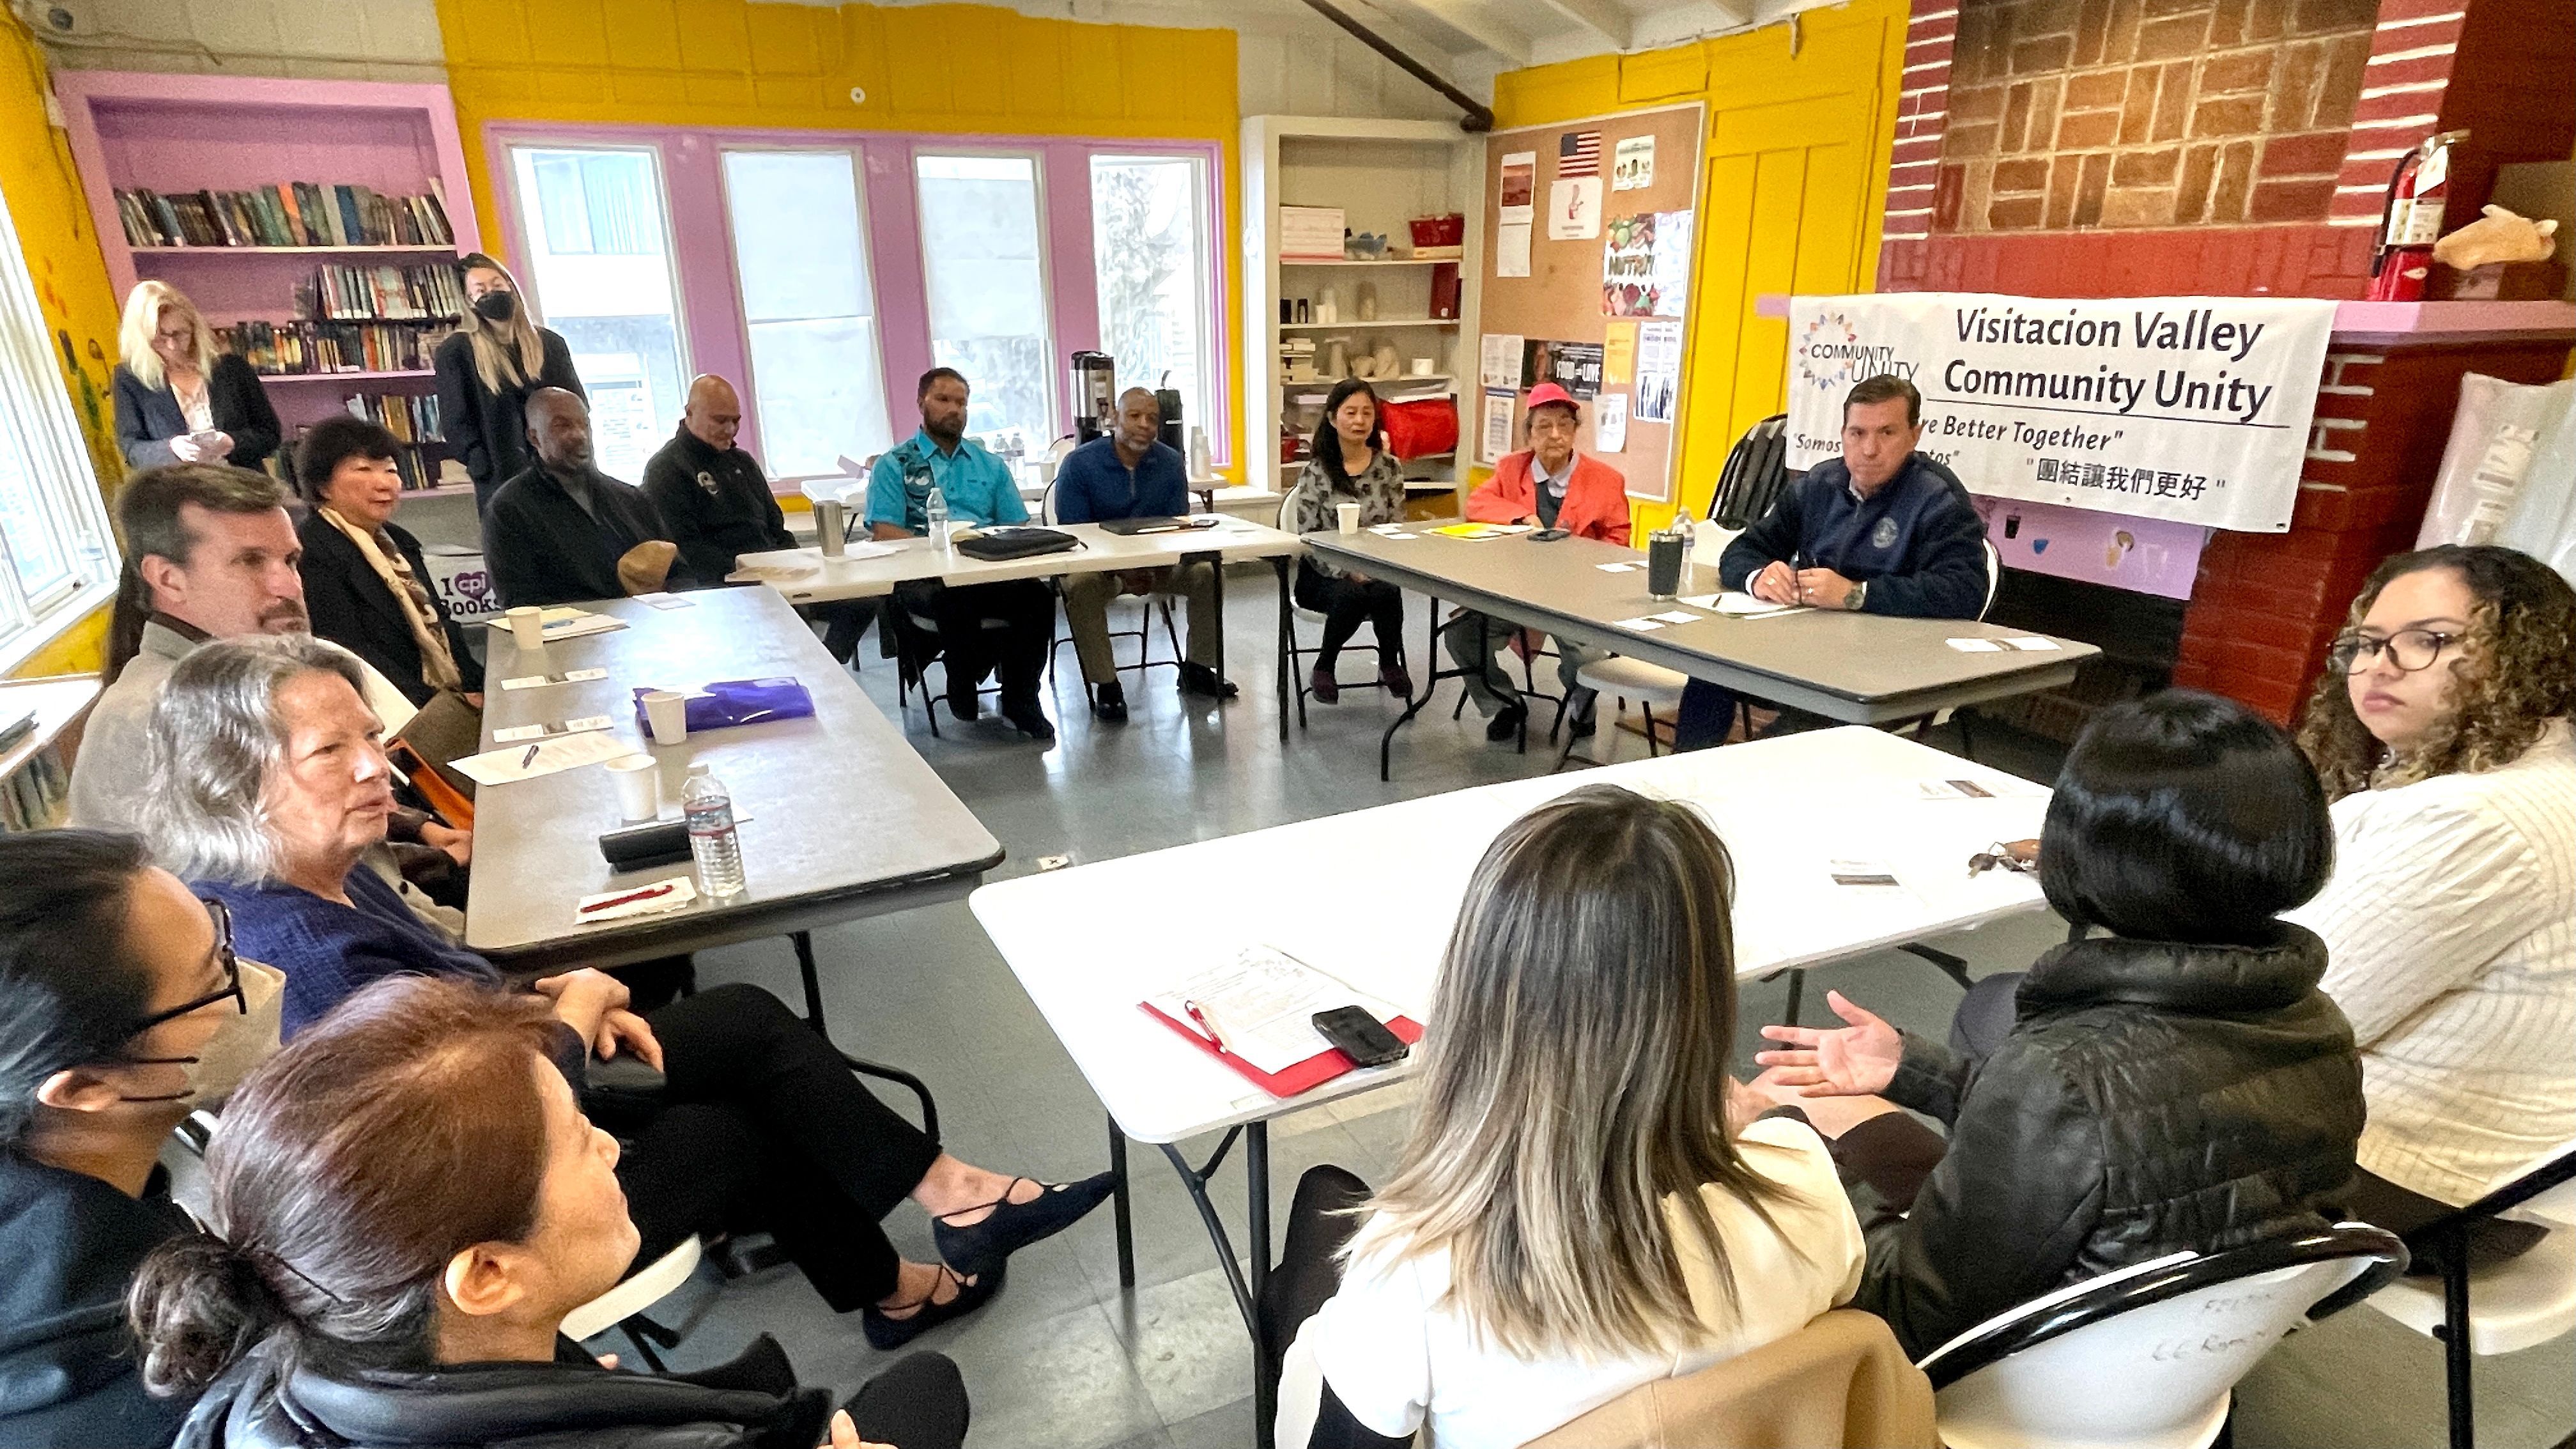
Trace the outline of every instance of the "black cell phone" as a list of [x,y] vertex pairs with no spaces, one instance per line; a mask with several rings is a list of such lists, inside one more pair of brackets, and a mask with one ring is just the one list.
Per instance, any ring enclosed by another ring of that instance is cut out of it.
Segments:
[[1410,1048],[1365,1010],[1355,1004],[1314,1013],[1311,1020],[1318,1032],[1360,1066],[1369,1067],[1403,1059]]
[[1528,535],[1529,540],[1535,542],[1550,542],[1559,540],[1569,536],[1569,530],[1562,528],[1550,527],[1536,530]]

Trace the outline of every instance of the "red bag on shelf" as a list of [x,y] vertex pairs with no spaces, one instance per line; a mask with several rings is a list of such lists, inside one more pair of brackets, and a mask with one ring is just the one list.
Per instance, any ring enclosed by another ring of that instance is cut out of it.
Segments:
[[1454,400],[1445,397],[1416,401],[1389,401],[1381,405],[1381,420],[1387,452],[1401,461],[1454,451],[1458,446],[1460,426]]

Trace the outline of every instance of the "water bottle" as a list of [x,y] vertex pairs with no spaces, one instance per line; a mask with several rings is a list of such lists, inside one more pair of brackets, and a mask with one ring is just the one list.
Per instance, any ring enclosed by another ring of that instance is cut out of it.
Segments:
[[701,890],[713,897],[724,898],[741,894],[746,888],[738,833],[729,794],[706,764],[691,764],[681,793],[684,817]]
[[951,544],[948,506],[942,490],[935,482],[928,493],[925,503],[925,515],[926,527],[936,549],[944,553],[950,549]]
[[1681,546],[1680,578],[1683,590],[1688,591],[1696,588],[1693,570],[1697,562],[1695,555],[1695,524],[1686,507],[1677,511],[1671,523],[1671,531],[1679,535]]

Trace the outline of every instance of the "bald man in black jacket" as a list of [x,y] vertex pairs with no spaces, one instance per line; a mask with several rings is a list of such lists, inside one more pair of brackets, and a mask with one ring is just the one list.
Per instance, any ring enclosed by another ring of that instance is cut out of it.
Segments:
[[[656,541],[672,543],[671,531],[652,503],[638,488],[600,473],[594,463],[587,405],[579,396],[559,388],[543,388],[530,395],[525,406],[529,436],[537,460],[502,487],[494,497],[485,529],[486,562],[504,607],[543,606],[626,596],[631,591],[619,571],[620,560],[640,545]],[[660,587],[685,588],[694,580],[684,561],[674,561]]]

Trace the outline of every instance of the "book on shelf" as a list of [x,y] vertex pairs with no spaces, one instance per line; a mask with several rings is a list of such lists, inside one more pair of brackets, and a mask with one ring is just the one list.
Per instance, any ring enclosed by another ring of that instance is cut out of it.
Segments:
[[343,404],[352,415],[372,421],[385,428],[401,443],[444,442],[440,424],[439,400],[435,394],[360,394],[348,395]]
[[362,372],[424,372],[430,370],[435,350],[446,331],[403,322],[346,323],[322,321],[274,322],[250,319],[216,330],[227,351],[245,358],[259,374],[275,376]]
[[118,188],[113,193],[128,243],[136,247],[276,247],[451,246],[455,238],[434,179],[427,194],[390,197],[360,185],[301,182],[275,183],[252,189],[163,193],[141,188]]
[[68,819],[68,772],[57,749],[40,750],[0,782],[0,835],[62,826]]
[[317,268],[309,298],[298,295],[298,316],[334,321],[363,320],[451,321],[462,314],[465,304],[458,275],[452,266],[437,264],[401,266],[331,264]]

